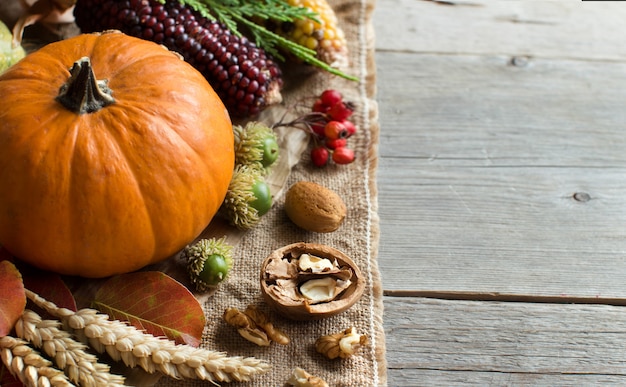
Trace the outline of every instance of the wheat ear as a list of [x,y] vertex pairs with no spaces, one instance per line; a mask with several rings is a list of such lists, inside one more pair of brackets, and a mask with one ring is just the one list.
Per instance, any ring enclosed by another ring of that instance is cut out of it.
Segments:
[[3,363],[13,376],[17,378],[27,387],[51,386],[58,387],[69,387],[74,386],[63,372],[53,367],[51,362],[43,357],[35,350],[28,345],[26,341],[9,336],[0,337],[0,353]]
[[124,377],[110,373],[110,366],[99,362],[93,354],[86,352],[87,346],[73,339],[69,332],[60,329],[60,322],[55,320],[43,320],[36,312],[26,309],[14,327],[18,337],[28,341],[35,347],[40,349],[50,358],[54,361],[59,369],[63,370],[72,382],[83,386],[104,387],[118,387],[124,385]]
[[29,290],[26,290],[27,297],[34,303],[62,321],[67,328],[72,330],[78,339],[88,344],[96,351],[109,354],[114,360],[121,361],[129,367],[140,367],[148,373],[160,372],[168,376],[178,379],[184,378],[205,380],[213,382],[249,381],[256,375],[266,373],[270,368],[269,364],[252,357],[230,357],[223,353],[176,343],[170,340],[145,333],[126,323],[115,320],[109,320],[107,315],[92,309],[82,309],[76,312],[64,308],[60,308]]

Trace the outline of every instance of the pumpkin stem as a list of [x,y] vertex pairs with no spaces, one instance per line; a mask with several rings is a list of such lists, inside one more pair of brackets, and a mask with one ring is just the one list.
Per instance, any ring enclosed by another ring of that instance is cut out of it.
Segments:
[[107,80],[97,80],[93,71],[89,57],[83,57],[74,63],[70,71],[70,76],[67,82],[61,86],[59,93],[56,99],[68,109],[78,114],[89,113],[95,112],[116,102],[112,96],[112,92],[107,85]]

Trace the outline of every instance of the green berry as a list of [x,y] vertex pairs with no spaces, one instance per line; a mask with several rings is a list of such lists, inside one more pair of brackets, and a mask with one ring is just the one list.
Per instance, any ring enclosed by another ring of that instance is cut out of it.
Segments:
[[260,122],[252,121],[243,126],[237,125],[233,126],[234,135],[235,161],[236,165],[247,165],[257,167],[261,169],[266,174],[271,166],[275,163],[279,156],[279,148],[277,136],[273,129]]
[[270,166],[276,162],[278,158],[279,152],[279,146],[275,136],[267,136],[263,141],[263,152],[262,165],[266,168]]
[[249,229],[256,225],[259,221],[261,216],[271,209],[272,201],[271,193],[269,187],[265,181],[263,172],[260,168],[249,165],[236,165],[231,182],[224,201],[221,210],[230,223],[240,229]]
[[254,195],[255,200],[251,202],[251,206],[257,210],[259,215],[262,216],[268,212],[272,205],[272,197],[269,186],[265,181],[259,180],[252,187],[252,191]]
[[203,292],[212,289],[224,281],[232,267],[232,246],[225,243],[225,238],[219,239],[212,238],[210,239],[202,239],[192,245],[186,246],[180,255],[187,260],[187,270],[189,274],[191,282],[195,285],[196,289]]
[[221,255],[216,254],[212,254],[205,260],[203,270],[199,274],[200,279],[209,285],[216,285],[223,281],[228,274],[230,268],[226,258]]

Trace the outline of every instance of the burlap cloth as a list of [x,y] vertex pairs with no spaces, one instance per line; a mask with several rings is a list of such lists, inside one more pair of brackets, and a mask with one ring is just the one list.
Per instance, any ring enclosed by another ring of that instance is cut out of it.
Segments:
[[[212,350],[223,351],[232,356],[252,356],[266,360],[272,365],[271,371],[246,383],[230,383],[231,386],[283,386],[296,366],[327,381],[330,386],[386,386],[385,340],[383,326],[382,286],[377,263],[379,232],[376,183],[377,149],[379,131],[375,93],[374,33],[371,20],[376,0],[330,0],[347,38],[350,52],[350,62],[346,72],[359,78],[358,83],[310,69],[287,69],[283,104],[269,109],[258,119],[271,124],[278,120],[295,105],[304,101],[310,105],[313,97],[328,88],[337,89],[357,107],[351,120],[360,128],[349,140],[349,146],[355,150],[356,161],[348,165],[330,165],[319,170],[310,163],[308,139],[303,131],[288,128],[280,129],[281,156],[269,179],[274,197],[273,208],[254,229],[242,233],[226,226],[217,218],[200,237],[225,236],[234,247],[235,262],[229,278],[212,294],[196,294],[204,308],[207,322],[201,346]],[[343,251],[357,263],[368,283],[363,296],[353,307],[337,316],[319,321],[295,322],[282,318],[269,310],[260,293],[259,272],[261,263],[273,250],[295,242],[308,242],[325,244]],[[301,180],[313,181],[334,190],[342,197],[348,209],[347,218],[338,231],[327,234],[319,234],[305,231],[293,225],[283,211],[284,194],[290,185]],[[285,347],[274,343],[268,347],[258,347],[239,336],[234,328],[227,326],[221,318],[226,307],[244,308],[252,303],[268,313],[273,323],[288,334],[292,342]],[[315,352],[314,343],[318,337],[350,328],[368,335],[370,344],[356,355],[346,359],[329,361]],[[163,377],[156,380],[157,387],[205,386],[211,383],[192,380],[182,381]],[[175,257],[153,268],[167,272],[184,283],[185,277]],[[129,375],[128,384],[152,385],[156,379],[143,375]]]
[[[383,327],[382,287],[377,262],[379,231],[376,180],[378,134],[377,106],[374,100],[375,88],[374,33],[371,21],[375,0],[337,0],[331,2],[347,37],[350,51],[350,66],[347,72],[360,78],[360,82],[348,81],[325,73],[306,71],[288,75],[284,92],[284,108],[315,96],[327,88],[335,88],[357,106],[353,118],[360,131],[348,140],[357,155],[356,161],[348,165],[330,165],[322,169],[313,167],[309,160],[308,142],[302,131],[291,129],[281,130],[282,150],[280,163],[270,178],[273,183],[274,206],[257,227],[245,233],[227,232],[227,241],[236,244],[234,252],[236,259],[231,275],[214,294],[207,297],[199,296],[206,311],[207,323],[202,345],[207,348],[226,352],[230,355],[253,356],[268,360],[273,367],[270,372],[247,383],[232,383],[228,385],[264,386],[283,386],[294,368],[299,367],[326,380],[330,386],[386,386],[385,341]],[[261,263],[272,251],[285,245],[300,241],[326,244],[344,252],[358,264],[368,282],[364,295],[355,306],[340,315],[319,321],[307,322],[293,322],[272,313],[264,302],[260,292],[259,271]],[[283,211],[284,193],[291,184],[303,180],[313,181],[336,191],[347,204],[348,214],[344,224],[335,233],[321,234],[303,231],[292,224]],[[221,317],[227,307],[243,308],[252,303],[269,312],[273,322],[290,336],[292,342],[285,347],[274,343],[268,347],[258,347],[242,339],[233,328],[226,325]],[[355,356],[341,360],[328,360],[316,353],[314,346],[315,338],[345,329],[352,327],[369,336],[370,344]],[[160,387],[200,386],[207,384],[199,381],[178,381],[162,378],[156,384]],[[272,123],[285,111],[281,108],[273,108],[260,119]],[[213,225],[206,231],[206,235],[220,235],[224,230],[218,225]]]

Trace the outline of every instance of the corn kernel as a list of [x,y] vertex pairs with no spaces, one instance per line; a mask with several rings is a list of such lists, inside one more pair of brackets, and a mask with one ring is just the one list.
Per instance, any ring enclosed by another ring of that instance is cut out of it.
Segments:
[[304,35],[302,30],[300,29],[296,29],[292,32],[291,37],[294,41],[299,41],[302,36]]
[[304,7],[317,14],[316,19],[320,21],[319,23],[309,19],[299,19],[293,22],[294,29],[289,33],[282,35],[303,46],[317,51],[317,57],[328,64],[335,65],[347,62],[347,48],[344,34],[338,24],[337,16],[327,0],[287,0],[288,5],[299,7]]
[[304,46],[310,49],[314,50],[317,48],[318,44],[318,40],[314,38],[309,36],[305,41],[305,42]]
[[307,20],[308,22],[306,23],[301,27],[304,34],[309,35],[311,35],[312,34],[314,29],[314,25],[313,21]]

